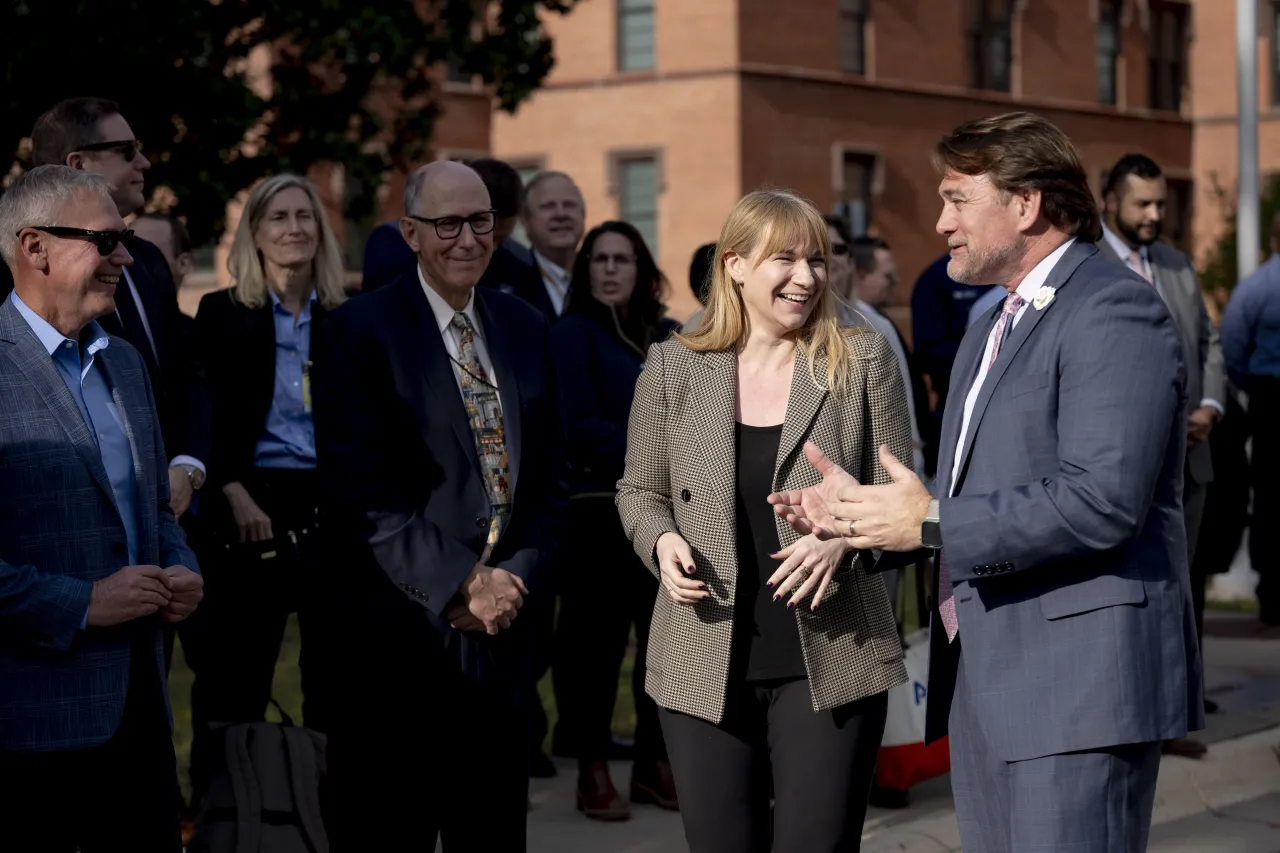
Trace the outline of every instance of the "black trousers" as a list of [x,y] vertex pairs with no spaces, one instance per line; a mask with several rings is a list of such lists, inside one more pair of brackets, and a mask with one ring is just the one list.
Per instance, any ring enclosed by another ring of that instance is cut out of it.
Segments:
[[[814,713],[807,680],[742,684],[730,688],[724,720],[719,726],[695,717],[662,709],[661,720],[670,753],[690,853],[852,853],[860,849],[861,834],[887,712],[886,692],[826,712]],[[771,782],[775,801],[771,816],[769,806]]]
[[604,496],[578,497],[571,502],[569,530],[574,531],[573,542],[567,543],[559,561],[560,609],[556,633],[553,678],[559,717],[555,734],[555,753],[585,760],[607,760],[610,751],[611,729],[621,666],[634,622],[638,645],[632,681],[636,710],[635,759],[639,764],[666,759],[666,749],[656,705],[644,690],[645,664],[653,608],[659,588],[657,580],[639,560],[623,530],[613,498]]
[[[304,698],[304,725],[323,732],[326,728],[322,645],[325,634],[314,600],[317,575],[327,557],[322,531],[316,527],[317,484],[314,471],[257,469],[245,487],[272,521],[273,541],[240,545],[223,498],[216,496],[223,506],[211,511],[205,520],[212,525],[198,554],[205,580],[205,594],[200,606],[179,632],[185,656],[194,676],[191,699],[193,731],[191,762],[192,806],[196,807],[212,772],[208,758],[217,726],[228,723],[263,721],[272,692],[272,682],[289,614],[297,611],[302,635],[301,669]],[[215,501],[205,501],[205,511]]]
[[1280,516],[1280,378],[1253,376],[1249,383],[1249,417],[1252,435],[1251,480],[1253,488],[1253,505],[1250,544],[1250,557],[1253,568],[1260,574],[1256,592],[1259,605],[1259,617],[1271,625],[1280,625],[1280,559],[1266,527]]
[[180,853],[179,810],[180,796],[172,740],[161,680],[154,660],[149,631],[132,649],[128,692],[120,725],[110,740],[95,748],[57,752],[0,753],[0,801],[3,817],[0,827],[0,849],[32,853]]

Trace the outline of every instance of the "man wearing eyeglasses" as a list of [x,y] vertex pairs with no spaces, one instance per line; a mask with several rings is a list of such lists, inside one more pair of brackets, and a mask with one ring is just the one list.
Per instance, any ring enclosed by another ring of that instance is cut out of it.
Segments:
[[[180,517],[188,510],[195,492],[203,485],[209,440],[208,427],[198,415],[202,391],[186,325],[178,305],[177,291],[165,257],[158,247],[133,235],[124,242],[134,261],[125,271],[115,296],[115,309],[99,320],[104,330],[128,341],[140,352],[146,366],[156,400],[165,447],[171,457],[168,475],[175,514]],[[38,118],[32,131],[32,160],[35,165],[62,165],[103,176],[120,217],[128,217],[142,210],[145,203],[145,173],[151,165],[116,103],[98,98],[73,98],[59,103]],[[6,270],[0,266],[0,299],[13,287]]]
[[18,850],[127,850],[143,853],[179,853],[178,803],[179,796],[163,660],[162,625],[184,620],[201,600],[202,580],[172,512],[160,429],[142,358],[130,344],[106,333],[96,319],[111,314],[131,257],[124,244],[129,236],[103,179],[62,166],[42,166],[19,177],[0,200],[0,252],[17,285],[0,307],[0,590],[0,787],[6,846]]
[[439,836],[445,852],[478,848],[524,851],[527,783],[523,689],[529,669],[528,617],[522,618],[524,602],[549,593],[543,585],[565,503],[559,483],[564,464],[547,320],[525,301],[489,288],[476,288],[493,253],[494,212],[487,188],[473,169],[446,160],[423,166],[407,182],[401,232],[418,259],[415,269],[395,282],[351,301],[331,315],[314,385],[314,413],[319,469],[326,480],[327,521],[343,571],[332,583],[346,632],[335,670],[335,693],[351,697],[329,727],[329,784],[335,811],[330,827],[333,851],[434,849]]

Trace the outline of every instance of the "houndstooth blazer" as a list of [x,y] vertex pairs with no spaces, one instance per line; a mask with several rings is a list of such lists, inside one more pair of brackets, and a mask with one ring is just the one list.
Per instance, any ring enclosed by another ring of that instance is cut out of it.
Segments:
[[[641,559],[659,576],[654,545],[665,532],[678,532],[690,545],[700,579],[711,595],[694,606],[677,605],[661,592],[655,604],[647,660],[646,691],[665,708],[719,723],[724,716],[737,578],[735,471],[736,355],[732,352],[693,352],[675,339],[652,346],[637,386],[630,418],[626,469],[616,497],[623,525]],[[891,479],[877,461],[877,446],[887,444],[898,459],[911,466],[912,447],[907,405],[898,365],[886,339],[870,330],[848,330],[852,353],[848,394],[838,399],[815,385],[807,358],[798,352],[773,481],[774,490],[801,489],[822,479],[803,454],[804,441],[812,441],[830,458],[863,483],[886,483]],[[832,580],[817,612],[800,605],[795,612],[815,712],[830,709],[891,688],[906,681],[903,652],[882,577],[866,572],[860,555],[852,555]],[[800,537],[780,519],[774,519],[784,548]],[[827,360],[821,354],[813,364],[818,377],[825,377]]]

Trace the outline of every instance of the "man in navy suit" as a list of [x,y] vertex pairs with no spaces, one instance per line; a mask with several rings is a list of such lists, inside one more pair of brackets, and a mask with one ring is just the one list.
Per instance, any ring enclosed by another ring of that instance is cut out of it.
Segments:
[[[1190,584],[1182,496],[1187,434],[1187,372],[1179,330],[1156,289],[1137,273],[1105,257],[1094,244],[1102,235],[1099,212],[1078,154],[1060,130],[1037,115],[1015,113],[961,125],[936,146],[943,210],[937,226],[950,248],[949,277],[960,282],[1000,282],[1008,295],[965,334],[954,363],[952,402],[945,415],[936,495],[882,448],[881,460],[896,482],[878,487],[843,483],[818,526],[852,538],[853,547],[906,553],[923,545],[940,551],[932,610],[927,741],[950,733],[953,791],[963,847],[985,853],[1075,849],[1101,853],[1139,853],[1147,848],[1162,741],[1203,726],[1202,679]],[[818,457],[829,490],[841,474]]]
[[325,527],[333,535],[341,570],[330,579],[330,623],[348,625],[334,669],[335,688],[353,700],[336,709],[329,731],[333,850],[434,849],[438,835],[445,850],[524,850],[527,783],[523,689],[528,677],[527,619],[520,619],[525,600],[549,594],[543,583],[564,504],[560,486],[563,458],[547,321],[524,301],[477,285],[493,252],[494,209],[480,176],[463,164],[439,161],[419,169],[407,184],[401,232],[419,260],[410,274],[333,312],[326,331],[325,370],[315,376],[315,420],[319,468],[328,481]]
[[0,800],[4,805],[4,838],[14,850],[66,851],[127,850],[148,853],[177,853],[181,848],[178,826],[178,791],[162,651],[162,624],[184,620],[200,600],[202,580],[172,512],[161,431],[143,360],[128,342],[105,333],[96,319],[113,311],[123,268],[133,262],[123,242],[128,234],[104,179],[63,166],[40,166],[19,178],[0,200],[0,254],[13,274],[15,288],[0,309],[0,530]]

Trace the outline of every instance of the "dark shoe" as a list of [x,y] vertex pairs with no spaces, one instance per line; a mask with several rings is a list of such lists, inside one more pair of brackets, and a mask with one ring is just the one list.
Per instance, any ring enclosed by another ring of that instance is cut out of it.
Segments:
[[530,777],[543,779],[550,778],[554,778],[558,772],[554,764],[547,755],[540,750],[529,756],[528,772]]
[[905,790],[900,790],[874,785],[870,793],[869,804],[882,809],[903,809],[909,805],[909,792]]
[[576,793],[577,809],[589,818],[605,821],[616,821],[625,820],[630,817],[630,808],[617,791],[611,779],[607,763],[602,761],[586,762],[580,762]]
[[1220,708],[1217,702],[1207,698],[1204,701],[1204,710],[1206,714],[1214,714],[1219,712]]
[[1172,755],[1192,759],[1202,759],[1207,752],[1207,746],[1193,739],[1184,737],[1165,740],[1162,745],[1162,755]]
[[678,798],[672,770],[669,762],[660,760],[647,765],[636,764],[633,769],[630,798],[633,803],[656,805],[664,809],[674,811],[679,810]]

